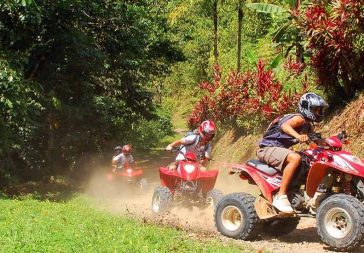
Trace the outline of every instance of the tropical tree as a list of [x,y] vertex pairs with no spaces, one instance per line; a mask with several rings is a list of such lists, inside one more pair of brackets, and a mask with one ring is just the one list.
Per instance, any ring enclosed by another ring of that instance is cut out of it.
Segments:
[[301,0],[285,0],[286,4],[288,4],[289,8],[282,6],[274,4],[264,3],[247,3],[246,6],[258,12],[270,14],[277,22],[278,28],[273,34],[273,42],[276,42],[282,48],[286,46],[287,48],[285,51],[284,55],[286,58],[292,48],[295,48],[296,61],[303,63],[304,59],[302,42],[303,38],[301,36],[299,27],[298,22],[301,6]]
[[16,168],[22,168],[22,176],[29,178],[62,171],[67,172],[78,158],[89,153],[97,153],[101,158],[113,145],[132,141],[135,147],[144,147],[152,144],[171,129],[167,116],[159,116],[157,108],[153,103],[153,94],[150,88],[154,78],[166,74],[172,62],[178,61],[180,55],[168,37],[166,17],[157,15],[157,9],[163,7],[152,0],[135,1],[116,1],[109,0],[97,1],[75,0],[53,1],[27,1],[1,1],[0,18],[0,125],[3,135],[0,156],[0,176],[9,173],[17,174]]
[[238,19],[238,23],[237,40],[237,72],[240,72],[241,68],[241,35],[242,31],[243,13],[243,1],[239,0],[238,1],[237,5]]
[[344,99],[351,98],[355,95],[356,91],[364,88],[363,84],[364,80],[364,69],[363,65],[364,59],[364,6],[362,0],[349,0],[347,1],[337,0],[331,1],[316,1],[309,4],[305,12],[301,14],[302,21],[300,25],[301,30],[308,40],[308,48],[312,51],[311,64],[315,69],[318,76],[320,86],[322,86],[329,95],[332,103],[337,103]]
[[223,2],[225,1],[217,0],[184,0],[180,3],[171,11],[170,16],[170,21],[173,25],[178,19],[187,14],[188,14],[188,10],[195,7],[196,5],[200,5],[202,10],[206,12],[212,16],[213,26],[213,48],[214,62],[217,63],[218,61],[219,54],[218,47],[218,6],[220,1]]

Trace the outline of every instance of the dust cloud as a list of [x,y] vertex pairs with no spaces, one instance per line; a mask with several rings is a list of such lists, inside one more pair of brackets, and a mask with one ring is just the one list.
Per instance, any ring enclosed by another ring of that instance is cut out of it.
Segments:
[[[180,205],[176,206],[166,213],[159,215],[152,213],[151,206],[154,189],[160,185],[159,172],[159,167],[170,163],[173,158],[171,155],[159,154],[143,160],[144,164],[140,164],[144,171],[143,177],[148,181],[148,185],[146,189],[141,190],[134,186],[123,182],[110,183],[107,178],[111,171],[109,168],[101,167],[95,170],[85,188],[85,193],[94,199],[96,207],[118,214],[129,215],[144,222],[155,223],[173,227],[185,230],[197,230],[203,232],[216,234],[213,215],[214,211],[212,205],[204,207],[187,205]],[[225,194],[246,191],[249,186],[236,175],[228,175],[228,170],[224,168],[211,167],[210,169],[217,169],[220,171],[215,188],[220,190]]]
[[[311,253],[332,252],[321,241],[316,232],[315,219],[309,218],[302,218],[296,230],[289,234],[277,238],[263,234],[259,241],[242,241],[230,239],[219,235],[215,227],[214,220],[214,211],[212,206],[207,206],[203,208],[193,206],[179,206],[175,207],[169,212],[158,215],[152,213],[151,206],[154,188],[160,185],[158,167],[169,163],[174,158],[159,156],[152,156],[142,166],[144,170],[143,176],[149,181],[148,188],[142,191],[136,189],[120,182],[112,185],[107,179],[107,174],[110,173],[110,169],[106,167],[100,167],[96,169],[85,187],[85,193],[92,197],[96,208],[105,210],[112,213],[136,219],[143,223],[162,225],[180,230],[187,231],[190,238],[199,240],[206,238],[217,238],[222,241],[240,243],[243,245],[247,245],[260,251],[267,250],[271,252],[289,253],[290,252],[301,252],[303,248],[309,248]],[[225,195],[234,192],[246,192],[255,195],[258,191],[256,186],[249,185],[246,181],[242,180],[236,175],[228,175],[228,168],[222,166],[218,167],[215,166],[208,169],[219,169],[219,174],[215,188],[221,190]],[[363,247],[354,252],[363,252]]]

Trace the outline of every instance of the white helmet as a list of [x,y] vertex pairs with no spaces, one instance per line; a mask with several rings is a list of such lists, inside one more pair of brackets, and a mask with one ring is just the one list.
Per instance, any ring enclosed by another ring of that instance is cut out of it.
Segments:
[[319,122],[321,122],[323,118],[324,114],[324,109],[329,107],[328,103],[320,96],[314,93],[304,93],[306,94],[302,95],[298,104],[298,110],[301,115],[306,119],[310,121]]

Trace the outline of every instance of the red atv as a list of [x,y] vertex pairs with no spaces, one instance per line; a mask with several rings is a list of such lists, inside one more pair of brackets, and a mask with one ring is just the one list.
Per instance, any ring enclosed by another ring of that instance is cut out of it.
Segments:
[[175,204],[179,203],[179,204],[187,202],[192,205],[207,206],[211,204],[216,204],[219,199],[223,196],[222,192],[214,188],[218,172],[217,170],[203,171],[200,170],[200,165],[196,160],[196,154],[188,152],[185,155],[185,160],[179,162],[176,170],[170,170],[162,166],[159,170],[161,185],[155,188],[152,201],[152,211],[155,213],[163,212],[172,208],[172,202]]
[[135,168],[129,165],[124,165],[124,167],[116,167],[112,172],[107,174],[107,180],[112,184],[122,183],[124,185],[128,185],[134,187],[141,190],[145,190],[148,186],[148,182],[146,178],[143,178],[143,169],[138,167]]
[[257,160],[250,160],[242,165],[237,164],[233,165],[230,174],[238,174],[240,178],[258,186],[261,193],[258,198],[246,193],[234,193],[224,196],[216,205],[214,218],[217,229],[223,235],[234,238],[246,240],[252,239],[262,231],[275,236],[286,234],[294,230],[298,224],[300,217],[305,216],[316,217],[310,213],[308,202],[315,194],[317,190],[324,189],[323,197],[316,212],[317,230],[322,241],[334,249],[341,251],[351,250],[361,245],[364,234],[364,164],[362,160],[354,156],[349,152],[341,149],[347,138],[345,131],[340,134],[323,140],[318,133],[309,135],[311,143],[309,148],[301,152],[302,158],[302,165],[296,172],[287,194],[295,213],[290,215],[280,212],[271,205],[273,196],[279,189],[282,177],[281,172]]

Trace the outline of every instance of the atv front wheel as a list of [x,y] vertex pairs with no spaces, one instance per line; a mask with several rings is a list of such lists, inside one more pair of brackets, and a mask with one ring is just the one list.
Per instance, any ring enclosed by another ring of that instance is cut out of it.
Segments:
[[148,186],[148,180],[146,178],[142,178],[142,179],[138,181],[138,186],[140,190],[146,190]]
[[263,230],[262,228],[263,232],[264,233],[268,235],[277,237],[288,234],[289,233],[295,230],[298,224],[300,219],[296,217],[286,218],[273,219],[265,221],[264,220]]
[[208,191],[206,195],[206,203],[209,204],[213,205],[215,207],[220,199],[223,197],[223,192],[219,190],[215,189],[211,189],[213,190]]
[[340,251],[349,251],[361,245],[364,233],[364,206],[358,199],[352,196],[343,194],[335,194],[324,200],[320,205],[317,211],[317,224],[318,234],[322,241],[334,249]]
[[170,188],[160,186],[155,189],[152,200],[152,211],[155,213],[161,213],[168,210],[170,208],[170,204],[172,200],[172,195],[169,189]]
[[214,217],[215,221],[215,225],[217,229],[222,235],[233,238],[247,240],[254,239],[258,234],[260,232],[258,228],[259,224],[259,219],[255,210],[254,203],[255,197],[249,194],[243,193],[233,193],[223,197],[217,204]]

